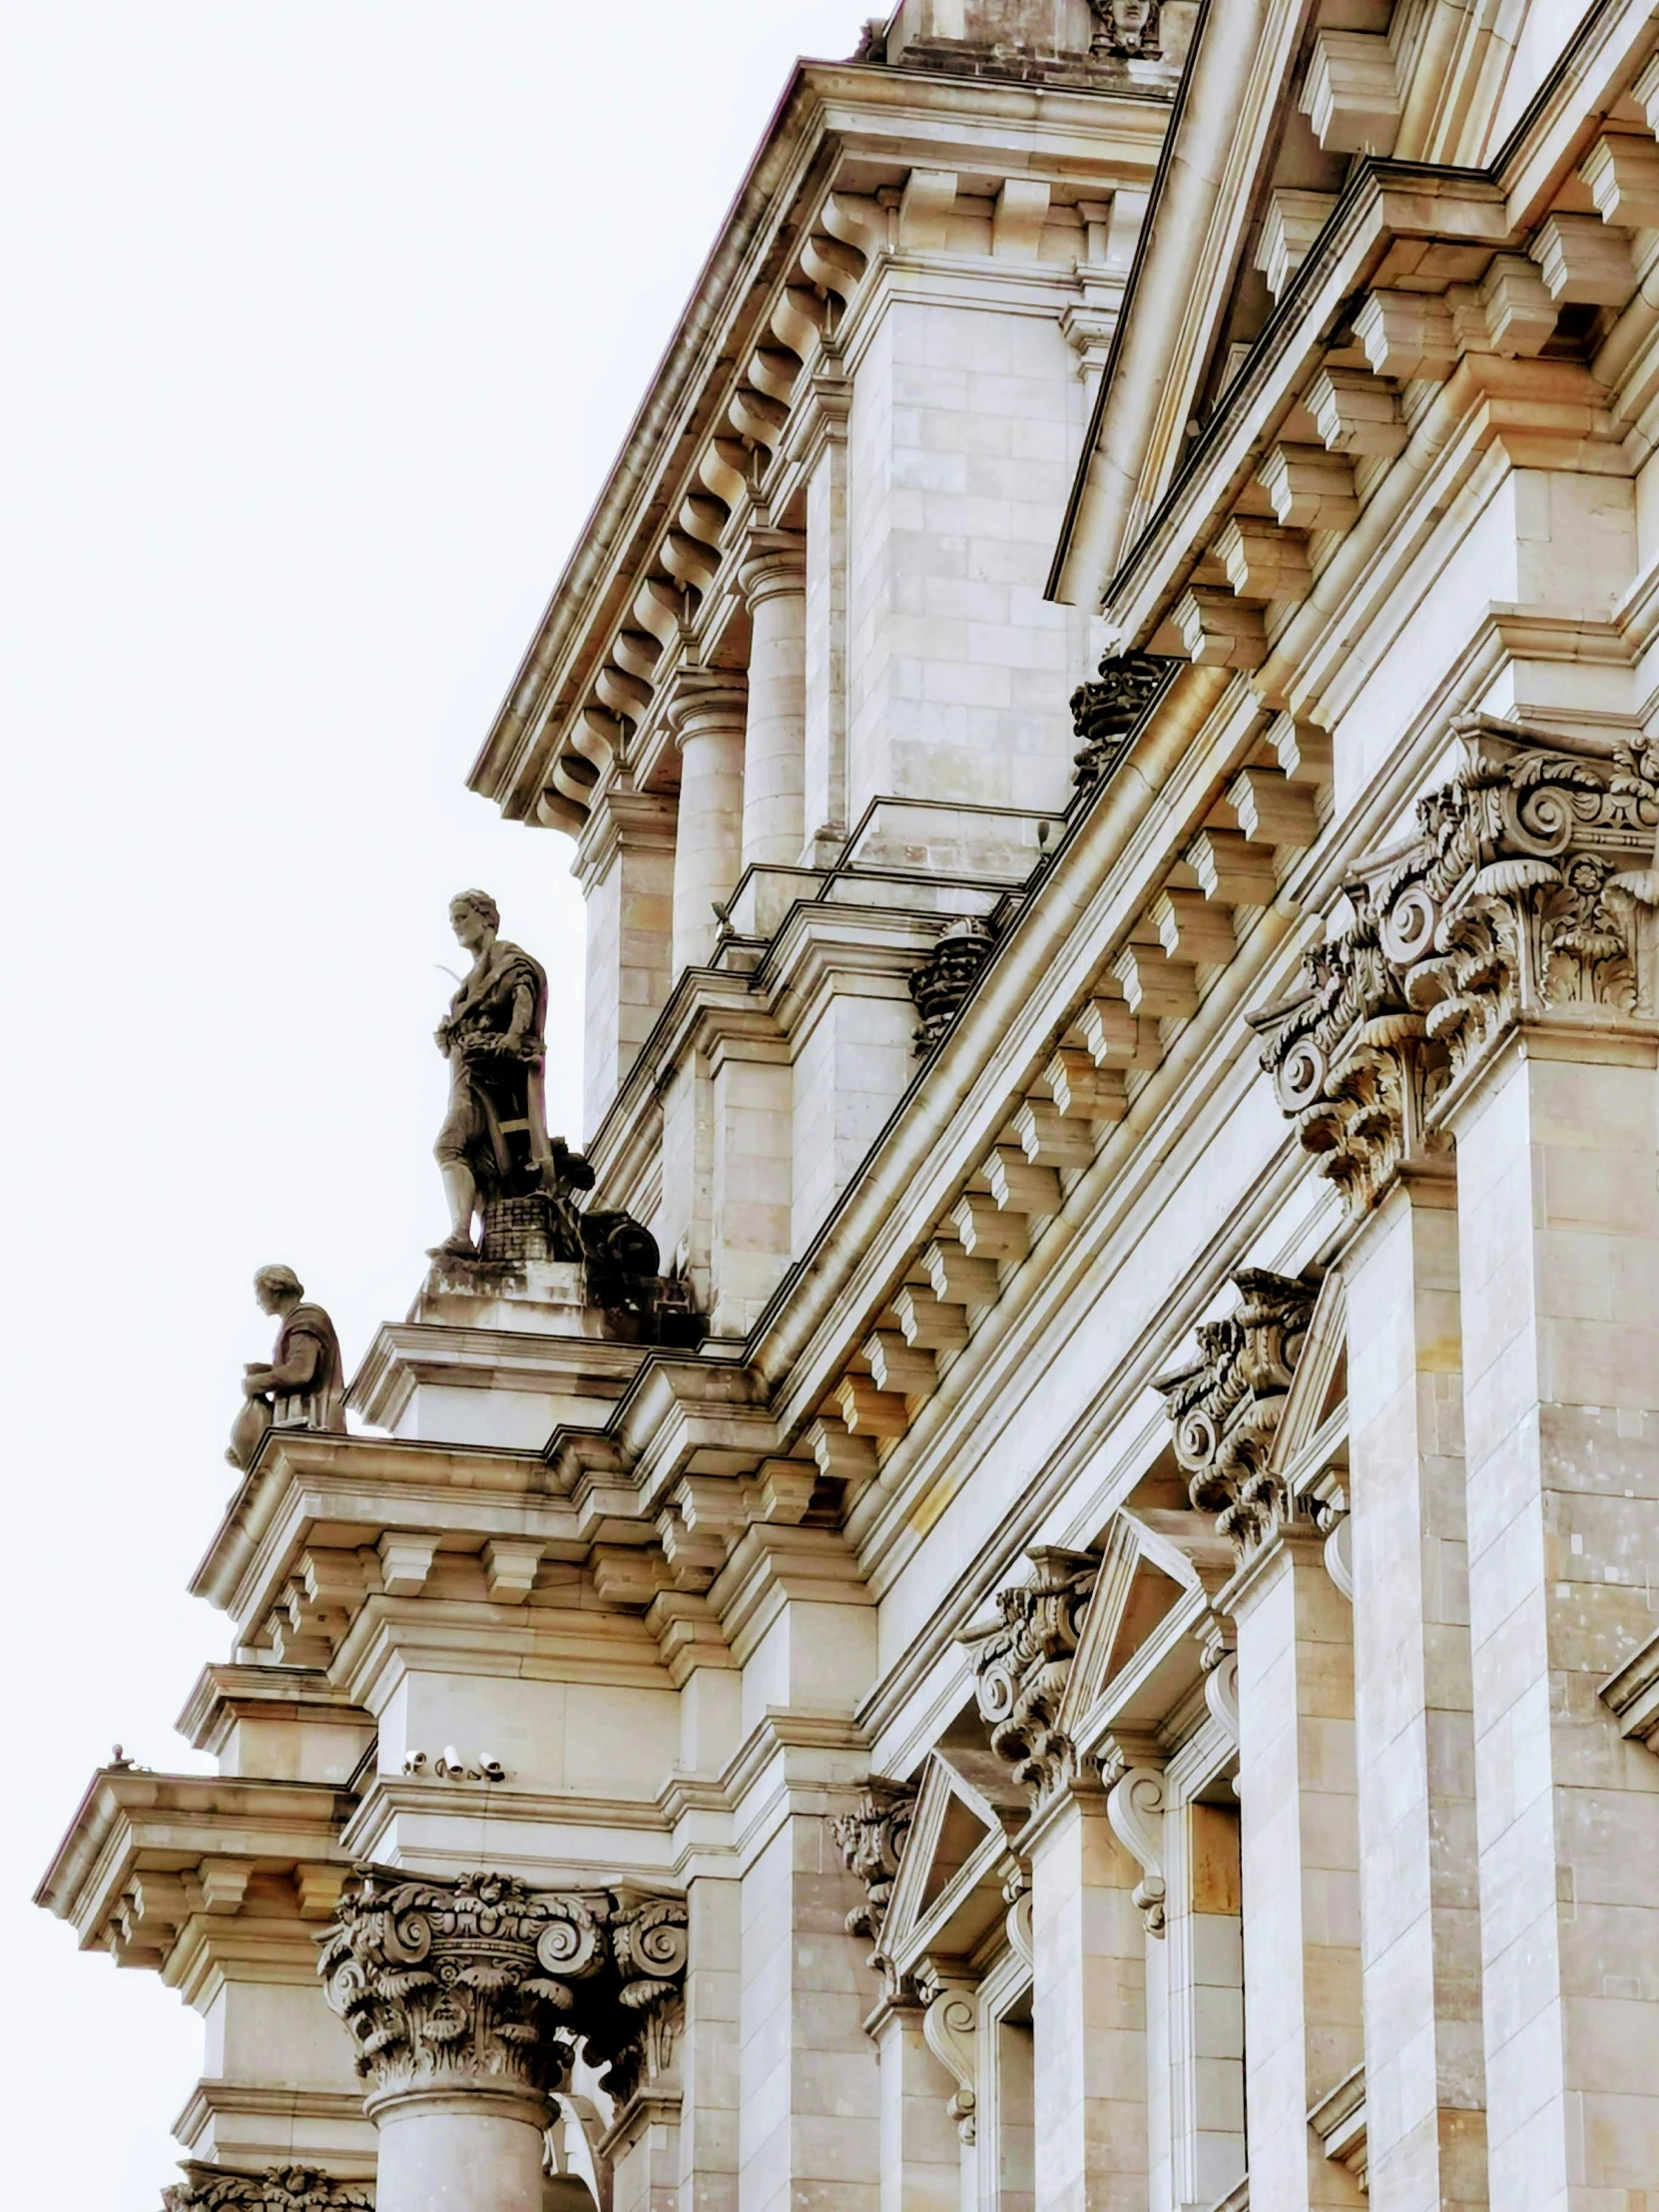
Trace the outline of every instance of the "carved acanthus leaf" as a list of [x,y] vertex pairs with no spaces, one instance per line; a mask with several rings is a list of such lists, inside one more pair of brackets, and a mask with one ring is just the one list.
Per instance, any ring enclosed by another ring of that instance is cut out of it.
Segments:
[[687,1953],[684,1902],[612,1891],[539,1893],[504,1875],[472,1872],[452,1879],[415,1878],[374,1867],[359,1868],[325,1936],[319,1964],[329,2002],[355,2038],[357,2070],[379,2090],[457,2078],[500,2079],[546,2095],[560,2086],[579,2043],[589,2063],[610,2068],[604,2086],[620,2100],[668,2064]]
[[1156,1382],[1175,1426],[1175,1453],[1188,1478],[1193,1507],[1218,1515],[1218,1526],[1243,1556],[1267,1535],[1286,1507],[1282,1487],[1269,1468],[1269,1455],[1318,1292],[1318,1280],[1285,1277],[1264,1269],[1245,1269],[1233,1276],[1240,1302],[1232,1314],[1198,1327],[1198,1361]]
[[848,1934],[878,1941],[903,1850],[908,1839],[915,1809],[916,1785],[871,1776],[854,1812],[835,1818],[831,1825],[833,1838],[850,1873],[864,1886],[866,1903],[849,1911],[844,1922]]
[[1447,1149],[1433,1118],[1440,1095],[1516,1023],[1552,1015],[1579,1023],[1654,1018],[1659,982],[1653,915],[1659,896],[1654,850],[1659,824],[1659,746],[1640,741],[1597,752],[1474,715],[1452,725],[1460,756],[1454,778],[1417,802],[1417,836],[1406,849],[1362,868],[1347,888],[1354,919],[1345,931],[1306,957],[1300,993],[1256,1021],[1280,1102],[1357,1215],[1370,1208],[1398,1170]]
[[186,2164],[187,2180],[164,2188],[161,2199],[166,2212],[227,2212],[227,2208],[241,2208],[241,2212],[373,2212],[375,2196],[372,2182],[342,2182],[312,2167],[301,2165],[276,2166],[256,2175],[193,2161]]
[[973,1652],[979,1713],[989,1729],[992,1748],[1013,1766],[1015,1780],[1029,1789],[1035,1804],[1075,1770],[1074,1750],[1058,1727],[1059,1707],[1101,1563],[1095,1555],[1046,1545],[1029,1553],[1035,1572],[1032,1580],[997,1592],[998,1625],[963,1638]]

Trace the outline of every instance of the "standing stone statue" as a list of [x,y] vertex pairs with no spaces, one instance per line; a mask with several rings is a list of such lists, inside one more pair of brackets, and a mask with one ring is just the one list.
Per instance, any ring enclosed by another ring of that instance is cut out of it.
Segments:
[[481,1249],[473,1234],[473,1219],[498,1199],[543,1192],[552,1180],[553,1157],[546,1130],[543,1082],[547,985],[543,968],[519,947],[499,937],[499,910],[489,894],[469,889],[450,901],[450,921],[459,942],[473,957],[473,965],[455,993],[435,1038],[452,1071],[449,1109],[434,1148],[451,1214],[451,1234],[432,1256],[476,1260]]
[[268,1429],[274,1426],[343,1433],[345,1388],[338,1340],[329,1316],[320,1306],[304,1303],[303,1286],[291,1268],[278,1264],[261,1268],[254,1279],[255,1296],[263,1312],[281,1318],[271,1362],[247,1365],[243,1386],[246,1402],[234,1426],[226,1458],[241,1469],[250,1466]]

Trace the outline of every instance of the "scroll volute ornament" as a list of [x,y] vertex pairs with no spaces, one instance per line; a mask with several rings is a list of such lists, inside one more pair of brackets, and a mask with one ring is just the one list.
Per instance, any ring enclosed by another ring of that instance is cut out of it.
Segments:
[[382,1869],[365,1869],[343,1899],[319,1962],[328,2000],[355,2038],[357,2071],[381,2091],[457,2077],[495,2078],[546,2093],[560,2085],[572,2054],[569,2033],[578,1985],[606,1964],[604,1929],[611,1903],[605,1892],[551,1897],[535,1894],[508,1876],[468,1873],[453,1881],[408,1879]]
[[1455,776],[1417,803],[1415,839],[1362,869],[1347,887],[1354,918],[1347,929],[1307,957],[1299,994],[1256,1019],[1279,1100],[1356,1214],[1367,1211],[1401,1166],[1429,1160],[1447,1144],[1434,1119],[1439,1099],[1516,1023],[1549,1018],[1580,1026],[1654,1022],[1659,1012],[1655,840],[1659,828],[1659,745],[1637,740],[1605,751],[1488,717],[1471,715],[1452,725],[1460,760]]
[[901,1858],[912,1825],[917,1794],[915,1785],[871,1776],[854,1812],[835,1818],[831,1824],[832,1837],[848,1869],[864,1888],[867,1903],[849,1910],[844,1923],[848,1935],[865,1936],[878,1943]]
[[1269,1454],[1305,1339],[1319,1287],[1317,1278],[1285,1277],[1264,1269],[1245,1269],[1232,1277],[1240,1299],[1234,1313],[1197,1329],[1198,1361],[1156,1382],[1175,1426],[1175,1453],[1189,1480],[1189,1493],[1195,1509],[1216,1513],[1218,1526],[1243,1557],[1269,1533],[1285,1506],[1281,1486],[1269,1468]]
[[448,1880],[408,1878],[391,1870],[361,1868],[325,1937],[319,1965],[329,2002],[355,2038],[357,2071],[380,2093],[462,2080],[511,2083],[544,2095],[560,2087],[578,2042],[590,2064],[609,2067],[603,2086],[620,2101],[668,2068],[687,1957],[686,1908],[681,1900],[607,1891],[543,1893],[500,1874],[470,1873]]
[[1015,1780],[1029,1789],[1036,1804],[1074,1770],[1073,1748],[1057,1726],[1060,1703],[1100,1567],[1095,1555],[1048,1545],[1032,1550],[1033,1580],[997,1591],[998,1626],[963,1638],[974,1654],[977,1703],[994,1751],[1013,1766]]

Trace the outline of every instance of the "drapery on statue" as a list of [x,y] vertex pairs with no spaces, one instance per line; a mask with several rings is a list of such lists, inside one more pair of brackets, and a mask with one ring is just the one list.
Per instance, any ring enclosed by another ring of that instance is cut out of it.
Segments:
[[440,1262],[511,1267],[536,1257],[585,1266],[589,1299],[611,1314],[619,1327],[667,1342],[698,1342],[701,1332],[682,1285],[662,1279],[657,1245],[649,1230],[624,1211],[578,1207],[577,1196],[594,1188],[594,1169],[583,1155],[547,1132],[544,1093],[546,974],[537,961],[499,935],[499,910],[487,893],[469,889],[450,901],[450,920],[458,940],[474,959],[435,1035],[451,1069],[450,1107],[434,1148],[451,1213],[451,1235],[430,1255]]
[[247,1365],[243,1384],[245,1403],[234,1426],[226,1458],[242,1470],[250,1466],[267,1431],[274,1425],[343,1433],[345,1387],[338,1340],[329,1316],[320,1306],[304,1303],[303,1286],[291,1268],[278,1264],[261,1268],[254,1279],[255,1296],[263,1312],[280,1317],[280,1327],[270,1363]]
[[481,1257],[472,1222],[493,1200],[544,1191],[552,1181],[553,1156],[546,1132],[543,1080],[547,987],[544,969],[521,948],[499,937],[499,911],[492,897],[472,889],[452,898],[449,911],[456,938],[474,959],[435,1035],[451,1070],[451,1103],[434,1148],[451,1214],[451,1232],[432,1257],[475,1260]]

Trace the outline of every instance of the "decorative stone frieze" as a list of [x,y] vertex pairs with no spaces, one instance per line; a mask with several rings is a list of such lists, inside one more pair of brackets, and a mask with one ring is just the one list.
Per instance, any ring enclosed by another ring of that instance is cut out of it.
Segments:
[[547,2095],[560,2086],[579,2043],[589,2064],[609,2068],[604,2085],[620,2101],[665,2070],[673,2049],[674,2013],[688,1957],[685,1903],[610,1891],[537,1893],[510,1877],[482,1872],[439,1881],[372,1867],[361,1869],[326,1936],[319,1965],[330,2003],[356,2040],[356,2069],[379,2092],[466,2084],[516,2086]]
[[1287,1510],[1282,1487],[1268,1469],[1269,1456],[1318,1293],[1318,1280],[1286,1277],[1263,1269],[1245,1269],[1231,1278],[1241,1297],[1235,1313],[1198,1327],[1198,1362],[1155,1382],[1175,1425],[1175,1447],[1195,1509],[1213,1512],[1242,1557],[1258,1546]]
[[1478,715],[1452,725],[1461,760],[1452,779],[1417,802],[1417,835],[1409,845],[1363,867],[1347,888],[1355,916],[1346,930],[1307,956],[1299,995],[1256,1019],[1280,1102],[1357,1215],[1373,1205],[1400,1167],[1443,1155],[1447,1141],[1433,1124],[1437,1100],[1516,1024],[1548,1017],[1586,1026],[1653,1019],[1659,986],[1653,919],[1659,893],[1653,850],[1659,823],[1659,746],[1637,741],[1602,750]]
[[878,1942],[900,1861],[915,1815],[916,1785],[871,1776],[854,1812],[834,1818],[830,1831],[848,1869],[864,1887],[867,1902],[845,1915],[846,1933]]
[[163,2212],[222,2212],[222,2208],[246,2208],[246,2212],[373,2212],[376,2197],[372,2183],[340,2181],[312,2167],[299,2165],[273,2167],[260,2174],[235,2171],[193,2161],[186,2164],[187,2179],[162,2190]]
[[1170,658],[1139,652],[1103,655],[1097,679],[1078,686],[1071,695],[1070,709],[1080,748],[1074,758],[1074,781],[1080,793],[1086,793],[1110,774],[1125,751],[1133,733],[1179,664]]
[[1060,1703],[1101,1563],[1094,1554],[1045,1545],[1029,1553],[1036,1574],[1030,1582],[1006,1587],[996,1593],[999,1625],[963,1638],[973,1652],[979,1713],[989,1728],[992,1749],[1013,1766],[1015,1780],[1030,1790],[1034,1806],[1073,1773],[1077,1762],[1073,1747],[1057,1726]]
[[921,1018],[915,1034],[915,1051],[923,1056],[938,1042],[964,1003],[996,945],[996,934],[989,922],[979,917],[964,915],[944,928],[922,964],[909,975],[908,987]]

